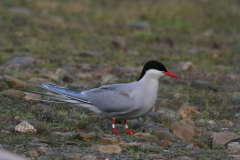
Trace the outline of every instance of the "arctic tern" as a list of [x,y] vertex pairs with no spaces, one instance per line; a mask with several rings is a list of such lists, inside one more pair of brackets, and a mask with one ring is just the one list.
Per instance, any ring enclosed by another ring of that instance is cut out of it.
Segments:
[[86,108],[92,111],[100,117],[112,120],[112,134],[120,134],[115,127],[115,120],[124,120],[125,130],[125,134],[135,134],[136,132],[129,130],[127,124],[127,120],[136,119],[151,111],[155,104],[157,97],[159,84],[158,79],[163,76],[169,76],[180,79],[180,78],[171,72],[167,70],[163,64],[157,61],[151,60],[145,64],[139,77],[137,81],[129,83],[104,85],[98,88],[90,89],[92,90],[81,91],[69,89],[62,87],[46,83],[43,83],[43,85],[35,84],[37,86],[52,92],[54,93],[46,93],[34,91],[26,91],[29,92],[34,93],[53,98],[56,101],[45,100],[41,99],[42,101],[66,103],[70,103],[80,107]]

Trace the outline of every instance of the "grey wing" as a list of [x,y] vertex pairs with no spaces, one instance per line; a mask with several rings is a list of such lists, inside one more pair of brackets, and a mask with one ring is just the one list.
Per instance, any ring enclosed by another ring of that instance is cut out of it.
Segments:
[[63,87],[58,86],[46,83],[42,84],[44,85],[35,84],[35,85],[45,89],[61,95],[63,95],[69,98],[71,98],[85,103],[92,104],[88,101],[87,97],[85,97],[82,93],[82,91],[68,89]]
[[124,84],[114,84],[112,85],[106,85],[99,88],[93,89],[88,91],[84,91],[83,94],[87,96],[88,100],[100,110],[104,112],[123,112],[129,109],[134,106],[134,103],[133,98],[131,94],[133,90],[131,86],[132,85]]

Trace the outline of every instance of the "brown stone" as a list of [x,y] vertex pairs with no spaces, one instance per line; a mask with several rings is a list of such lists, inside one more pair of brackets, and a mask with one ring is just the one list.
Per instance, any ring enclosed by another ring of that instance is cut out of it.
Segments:
[[10,90],[2,91],[0,94],[3,96],[10,97],[19,99],[22,98],[23,94],[23,92],[21,91],[16,90],[12,89],[8,89]]
[[204,147],[204,144],[201,142],[197,140],[193,139],[189,141],[189,144],[193,144],[195,147],[202,148]]
[[169,130],[179,138],[185,140],[191,140],[194,134],[194,131],[192,127],[188,125],[178,122],[175,122],[171,124]]
[[213,144],[221,145],[223,146],[232,141],[236,141],[240,140],[240,136],[235,133],[231,132],[221,132],[217,133],[214,133],[213,136]]
[[190,120],[192,119],[186,118],[184,119],[183,119],[179,122],[185,124],[186,124],[192,127],[195,127],[195,125],[194,121]]
[[84,79],[91,80],[93,76],[91,75],[93,74],[87,73],[77,73],[75,76],[79,79]]
[[163,140],[158,142],[158,146],[169,146],[169,144],[168,140]]
[[222,120],[221,120],[216,124],[221,125],[226,125],[231,127],[232,125],[233,127],[233,122],[232,122],[228,120],[224,119]]
[[101,138],[101,139],[100,143],[103,144],[109,144],[118,145],[121,141],[121,140],[118,136],[118,138],[113,137],[111,138]]
[[100,71],[107,72],[111,72],[113,70],[113,66],[109,64],[99,64],[98,69]]
[[58,76],[53,73],[49,72],[50,73],[43,73],[41,76],[41,77],[49,79],[55,82],[58,82],[59,79]]
[[179,116],[182,118],[194,118],[195,116],[200,114],[200,112],[199,112],[195,109],[191,107],[187,106],[182,106],[184,107],[181,107],[178,111]]
[[182,94],[178,93],[176,93],[172,96],[176,99],[180,99],[182,96]]
[[90,139],[97,138],[97,134],[93,132],[87,133],[81,132],[77,132],[75,136],[77,139],[82,139],[82,138],[86,139]]
[[32,78],[28,80],[28,82],[40,84],[47,83],[51,83],[52,84],[50,80],[43,78],[32,77]]
[[110,154],[115,153],[121,153],[122,150],[121,147],[120,147],[117,145],[96,145],[92,147],[92,150],[97,150],[101,152]]
[[25,82],[16,78],[6,75],[4,75],[4,81],[8,84],[10,88],[16,87],[17,88],[27,88],[28,86],[29,85]]
[[27,94],[24,98],[25,101],[30,102],[36,103],[40,101],[39,99],[41,99],[41,95],[36,94],[32,93],[27,93]]

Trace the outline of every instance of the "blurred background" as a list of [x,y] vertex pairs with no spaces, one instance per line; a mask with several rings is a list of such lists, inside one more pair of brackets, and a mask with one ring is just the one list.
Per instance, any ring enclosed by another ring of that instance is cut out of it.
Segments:
[[[9,75],[30,82],[50,82],[77,89],[83,90],[109,83],[131,82],[137,79],[144,64],[149,60],[156,60],[161,62],[169,69],[180,77],[181,81],[165,78],[160,86],[164,92],[159,94],[164,98],[173,98],[174,92],[186,93],[190,84],[193,88],[203,90],[208,86],[214,91],[225,91],[217,93],[225,95],[220,99],[211,101],[213,105],[222,104],[222,98],[225,99],[224,104],[231,100],[231,96],[240,91],[239,87],[240,73],[240,57],[239,53],[240,43],[240,2],[236,0],[230,1],[221,0],[217,2],[213,0],[164,0],[158,1],[152,0],[124,1],[88,0],[51,1],[45,0],[40,1],[26,0],[0,0],[0,70],[3,75]],[[192,104],[204,104],[205,101],[195,101],[194,97],[199,100],[199,96],[190,93]],[[222,96],[214,94],[214,96]]]

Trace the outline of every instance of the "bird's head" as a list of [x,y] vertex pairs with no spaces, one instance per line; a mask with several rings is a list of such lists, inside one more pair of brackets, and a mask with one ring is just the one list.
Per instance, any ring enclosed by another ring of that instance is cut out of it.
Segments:
[[180,78],[173,73],[167,70],[165,66],[161,63],[157,61],[152,60],[148,62],[144,65],[144,66],[140,76],[138,80],[138,81],[142,79],[145,75],[149,76],[153,78],[157,78],[157,79],[161,77],[162,76],[169,76],[180,79]]

